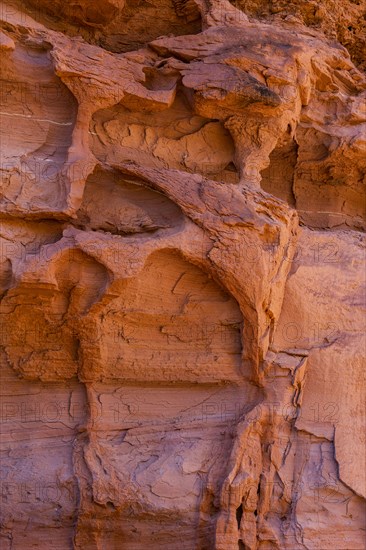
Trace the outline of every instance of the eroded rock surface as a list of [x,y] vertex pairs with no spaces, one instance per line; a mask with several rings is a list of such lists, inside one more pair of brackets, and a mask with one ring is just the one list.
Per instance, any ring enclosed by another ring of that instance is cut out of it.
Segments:
[[363,71],[364,1],[287,2],[208,0],[121,0],[60,2],[32,1],[1,2],[1,272],[1,548],[16,550],[24,548],[98,550],[184,549],[189,550],[365,550],[365,263],[366,81]]

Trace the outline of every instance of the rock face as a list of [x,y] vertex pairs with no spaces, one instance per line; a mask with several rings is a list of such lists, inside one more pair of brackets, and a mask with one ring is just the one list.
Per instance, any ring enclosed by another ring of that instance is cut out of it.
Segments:
[[270,550],[365,550],[365,360],[364,317],[365,258],[366,88],[363,45],[364,1],[290,2],[207,0],[121,0],[29,1],[1,3],[1,273],[1,549],[158,550]]

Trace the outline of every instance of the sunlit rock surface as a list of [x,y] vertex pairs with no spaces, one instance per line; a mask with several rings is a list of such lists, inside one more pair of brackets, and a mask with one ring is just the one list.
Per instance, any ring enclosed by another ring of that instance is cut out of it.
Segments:
[[366,105],[364,1],[289,2],[206,0],[77,0],[73,2],[29,0],[0,4],[1,194],[0,320],[1,326],[1,549],[156,550],[365,550],[365,231]]

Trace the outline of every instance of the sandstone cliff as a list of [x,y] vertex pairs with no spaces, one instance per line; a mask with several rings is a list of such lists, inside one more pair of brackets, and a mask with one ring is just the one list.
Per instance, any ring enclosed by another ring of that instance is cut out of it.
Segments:
[[166,550],[365,550],[365,436],[365,191],[366,155],[365,0],[236,0],[74,0],[1,2],[1,272],[1,549]]

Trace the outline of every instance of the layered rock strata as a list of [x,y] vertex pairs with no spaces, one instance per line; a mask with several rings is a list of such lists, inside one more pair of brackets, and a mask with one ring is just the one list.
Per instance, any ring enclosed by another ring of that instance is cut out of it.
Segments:
[[235,550],[365,550],[365,346],[364,329],[365,253],[366,83],[362,50],[364,4],[360,2],[285,2],[209,0],[109,0],[102,3],[80,0],[70,3],[30,0],[1,4],[1,259],[1,370],[2,486],[1,548],[16,550],[24,548],[98,550],[104,549]]

